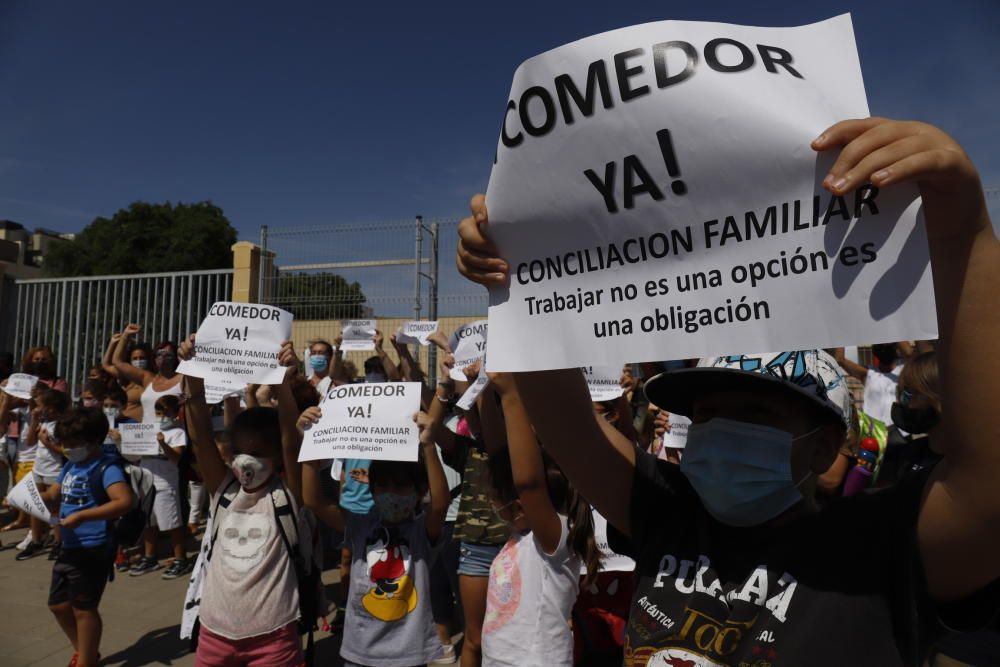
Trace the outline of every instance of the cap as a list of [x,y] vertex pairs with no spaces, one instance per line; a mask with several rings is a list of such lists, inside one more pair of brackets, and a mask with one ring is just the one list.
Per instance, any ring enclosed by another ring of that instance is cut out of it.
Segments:
[[763,386],[783,387],[811,400],[827,410],[848,428],[850,424],[852,403],[844,372],[831,355],[822,350],[812,350],[734,355],[701,359],[697,367],[660,373],[645,384],[645,393],[650,402],[672,413],[691,416],[694,399],[708,391],[742,389],[752,391]]

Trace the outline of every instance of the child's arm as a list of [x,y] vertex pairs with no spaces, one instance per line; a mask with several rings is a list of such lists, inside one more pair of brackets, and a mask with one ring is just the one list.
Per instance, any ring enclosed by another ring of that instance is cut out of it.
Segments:
[[[338,335],[335,340],[334,345],[334,352],[332,366],[329,374],[331,378],[331,383],[342,382],[345,380],[343,363],[342,336]],[[345,381],[350,382],[350,378]]]
[[130,485],[126,482],[117,482],[105,488],[110,501],[100,506],[79,511],[61,519],[60,525],[66,528],[72,529],[87,521],[112,520],[125,514],[131,508],[133,501],[133,495]]
[[63,448],[61,444],[49,435],[47,431],[39,425],[36,430],[37,438],[38,442],[51,451],[59,456],[63,456]]
[[285,481],[287,486],[298,504],[302,506],[302,470],[297,460],[303,436],[296,426],[299,415],[297,405],[291,387],[291,380],[298,372],[298,361],[292,341],[284,341],[279,354],[279,364],[285,366],[286,370],[283,381],[276,389],[282,444],[283,461],[285,472]]
[[403,379],[407,381],[419,382],[423,382],[425,375],[420,367],[419,362],[414,360],[407,345],[397,342],[397,334],[393,334],[390,339],[391,344],[395,350],[400,361]]
[[514,484],[527,522],[538,543],[548,555],[555,553],[562,539],[562,522],[549,497],[543,460],[540,447],[519,394],[510,374],[491,374],[491,379],[497,392],[501,395]]
[[[223,424],[226,431],[230,430],[236,418],[243,410],[241,405],[239,396],[228,396],[223,401]],[[249,402],[250,392],[246,390],[245,395]]]
[[497,402],[502,399],[496,388],[492,383],[483,390],[477,401],[479,418],[481,427],[480,434],[486,450],[489,455],[508,447],[508,426]]
[[153,374],[147,370],[140,369],[133,366],[126,358],[126,353],[129,341],[131,337],[141,331],[141,327],[136,324],[128,324],[122,333],[117,343],[112,364],[117,371],[119,377],[123,377],[131,382],[135,384],[144,385],[148,384],[153,378]]
[[[435,446],[433,431],[429,428],[421,428],[420,433],[420,445],[426,469],[430,496],[430,502],[427,509],[426,520],[427,535],[432,545],[436,544],[441,536],[448,508],[451,501],[449,490],[442,465]],[[414,415],[414,420],[419,426],[418,415]]]
[[[345,524],[345,516],[338,502],[329,500],[323,493],[320,476],[323,472],[321,461],[306,461],[301,464],[302,495],[304,504],[324,523],[338,531],[343,531]],[[305,410],[297,421],[297,430],[304,434],[304,427],[317,423],[321,417],[321,411],[319,407],[310,407]],[[344,484],[342,475],[340,484]]]
[[258,393],[262,387],[258,384],[247,384],[244,393],[244,398],[247,408],[259,407]]
[[168,445],[162,432],[158,432],[156,437],[160,447],[161,451],[168,460],[176,466],[179,462],[183,451],[183,447],[175,447]]
[[61,499],[61,483],[57,483],[48,486],[46,490],[39,492],[40,497],[51,512],[57,511],[59,507]]
[[[205,391],[203,379],[191,376],[184,376],[183,388],[188,431],[199,464],[206,489],[210,495],[217,491],[228,474],[229,468],[223,460],[215,443],[210,410],[205,401]],[[195,338],[193,334],[179,348],[178,357],[185,360],[193,358]]]
[[393,363],[391,359],[384,349],[384,337],[380,330],[376,330],[374,340],[375,350],[381,361],[384,372],[388,381],[393,382],[401,381],[402,378],[399,371]]
[[865,384],[867,377],[868,369],[845,356],[845,351],[843,347],[833,348],[833,355],[838,364],[850,375]]

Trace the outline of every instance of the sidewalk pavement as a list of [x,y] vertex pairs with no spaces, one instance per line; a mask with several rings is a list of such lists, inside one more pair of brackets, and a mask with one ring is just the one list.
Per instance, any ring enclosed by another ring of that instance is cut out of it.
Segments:
[[[194,658],[187,641],[178,638],[181,614],[188,576],[173,580],[162,580],[163,569],[138,577],[131,577],[126,573],[116,573],[114,580],[108,584],[99,609],[103,619],[104,629],[101,643],[102,665],[118,667],[137,667],[149,665],[194,666]],[[17,562],[15,546],[26,534],[25,530],[0,533],[0,664],[4,667],[65,667],[74,652],[47,607],[52,562],[43,554],[26,561]],[[342,664],[339,655],[339,636],[320,631],[316,635],[316,665],[336,667]],[[323,579],[329,600],[337,599],[338,570],[334,568],[324,572]]]

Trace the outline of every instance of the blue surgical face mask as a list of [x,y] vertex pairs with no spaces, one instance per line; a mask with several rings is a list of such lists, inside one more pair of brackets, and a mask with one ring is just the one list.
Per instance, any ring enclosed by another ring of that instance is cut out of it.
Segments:
[[791,450],[795,440],[807,437],[819,429],[795,438],[790,433],[766,426],[720,418],[716,418],[702,424],[694,424],[689,427],[686,446],[679,468],[690,482],[709,513],[724,524],[740,527],[760,525],[777,516],[803,499],[799,486],[808,478],[811,472],[797,482],[793,478],[790,464]]
[[328,360],[326,356],[322,355],[312,355],[309,359],[310,364],[311,368],[315,371],[323,371],[327,369],[328,365]]

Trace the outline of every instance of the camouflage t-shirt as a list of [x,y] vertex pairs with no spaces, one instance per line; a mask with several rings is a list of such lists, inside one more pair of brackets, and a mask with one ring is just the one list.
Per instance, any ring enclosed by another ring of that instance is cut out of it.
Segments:
[[459,508],[454,530],[454,541],[482,544],[502,545],[508,540],[508,530],[506,524],[496,516],[489,500],[489,488],[488,455],[480,442],[470,437],[455,435],[455,450],[449,454],[442,452],[445,462],[454,469],[463,471],[463,476]]

